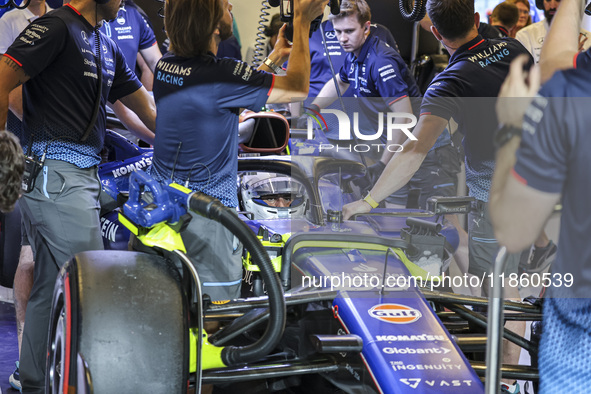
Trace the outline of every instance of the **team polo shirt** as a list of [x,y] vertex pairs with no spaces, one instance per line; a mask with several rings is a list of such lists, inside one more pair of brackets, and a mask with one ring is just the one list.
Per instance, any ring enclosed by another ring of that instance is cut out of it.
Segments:
[[211,53],[191,58],[178,57],[169,52],[156,65],[153,91],[157,107],[156,132],[153,162],[151,172],[156,179],[163,181],[172,179],[181,184],[187,183],[191,189],[203,192],[218,199],[229,208],[238,206],[236,186],[238,147],[238,118],[240,107],[258,111],[266,104],[274,79],[272,74],[256,70],[245,63],[228,58],[218,59]]
[[573,66],[578,69],[584,69],[591,70],[591,49],[581,52],[577,52],[573,60]]
[[591,72],[587,70],[571,70],[558,71],[542,88],[526,113],[522,141],[516,154],[517,160],[512,173],[516,179],[539,191],[562,194],[562,213],[559,244],[556,260],[553,264],[553,272],[571,273],[575,280],[573,288],[575,297],[588,298],[591,291],[591,245],[588,238],[591,233],[591,208],[588,201],[591,194],[591,156],[588,149],[591,144],[591,133],[589,133],[591,99],[589,95],[591,88]]
[[494,160],[493,135],[498,126],[495,110],[496,97],[508,72],[511,61],[520,54],[530,54],[518,41],[509,38],[495,39],[484,39],[479,34],[476,38],[458,48],[451,57],[447,68],[433,79],[423,98],[420,115],[434,115],[448,120],[452,117],[458,124],[458,129],[463,135],[463,144],[466,156],[466,181],[469,187],[470,195],[482,201],[488,201],[488,195],[494,170]]
[[[330,67],[328,57],[324,47],[321,29],[317,29],[312,35],[309,42],[311,61],[310,86],[309,97],[315,98],[328,80],[332,79],[333,74]],[[324,21],[322,25],[324,36],[329,53],[335,72],[338,73],[344,62],[347,55],[343,50],[337,38],[331,21]],[[372,24],[370,27],[372,33],[391,47],[397,49],[397,45],[395,40],[390,31],[382,25]],[[345,97],[351,97],[352,93],[349,90],[342,95]]]
[[[398,52],[370,33],[357,56],[349,52],[338,75],[342,82],[349,84],[354,96],[358,98],[380,97],[384,100],[359,100],[360,114],[359,128],[362,134],[368,135],[375,134],[379,127],[377,114],[391,111],[388,106],[405,97],[420,97],[421,93],[402,58]],[[380,140],[385,141],[386,136],[383,132]]]
[[114,42],[101,34],[103,87],[97,120],[86,142],[80,140],[91,119],[98,91],[98,83],[94,28],[72,6],[66,5],[41,17],[28,26],[4,54],[19,64],[30,78],[23,86],[24,135],[23,146],[27,152],[29,141],[33,141],[32,150],[38,157],[47,152],[46,159],[63,160],[84,169],[100,163],[99,154],[103,146],[106,120],[105,105],[107,101],[114,102],[118,99],[134,92],[142,86],[126,65],[122,53]]
[[113,21],[104,23],[100,30],[104,33],[116,43],[124,54],[127,64],[131,70],[135,70],[138,50],[149,48],[157,43],[154,33],[147,22],[137,9],[131,6],[121,7],[118,12],[117,18]]

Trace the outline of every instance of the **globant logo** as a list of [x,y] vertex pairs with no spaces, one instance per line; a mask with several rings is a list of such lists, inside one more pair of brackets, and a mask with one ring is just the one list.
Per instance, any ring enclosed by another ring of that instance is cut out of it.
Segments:
[[[351,124],[356,141],[380,141],[385,131],[387,141],[391,141],[395,132],[401,132],[405,134],[408,139],[415,141],[418,139],[412,133],[411,129],[415,127],[417,123],[417,119],[414,114],[401,112],[377,113],[378,127],[377,131],[372,134],[364,134],[360,131],[359,124],[359,112],[353,112],[353,120],[343,111],[332,109],[321,109],[319,113],[311,109],[308,109],[315,114],[310,115],[307,120],[307,139],[314,139],[314,121],[320,128],[328,129],[327,123],[323,115],[329,114],[337,117],[338,123],[338,139],[342,141],[350,141],[354,140],[351,131]],[[399,144],[375,143],[353,143],[348,146],[344,145],[338,146],[326,143],[320,144],[319,152],[330,150],[345,151],[363,153],[373,150],[380,152],[384,150],[394,153],[403,151],[403,146]],[[401,119],[406,122],[401,123]]]

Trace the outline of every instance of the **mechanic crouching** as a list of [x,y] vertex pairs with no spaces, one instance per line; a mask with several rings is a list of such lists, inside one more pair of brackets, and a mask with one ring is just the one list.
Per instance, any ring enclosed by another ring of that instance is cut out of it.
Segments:
[[[226,0],[173,0],[165,2],[165,26],[170,42],[169,52],[157,63],[153,89],[158,112],[156,138],[151,174],[156,180],[176,182],[219,199],[225,206],[233,208],[238,206],[236,182],[237,173],[238,122],[240,107],[258,111],[267,103],[289,102],[294,98],[306,98],[309,86],[310,64],[308,37],[311,21],[321,13],[328,0],[296,0],[294,6],[294,28],[293,47],[285,39],[283,27],[273,51],[258,70],[243,62],[228,58],[220,59],[215,56],[219,43],[232,35],[232,5]],[[192,218],[186,230],[181,233],[189,256],[198,270],[203,286],[203,292],[215,300],[239,298],[242,273],[241,266],[241,249],[232,234],[220,224],[192,213]],[[289,64],[286,75],[278,76],[267,71],[276,72],[289,56]]]

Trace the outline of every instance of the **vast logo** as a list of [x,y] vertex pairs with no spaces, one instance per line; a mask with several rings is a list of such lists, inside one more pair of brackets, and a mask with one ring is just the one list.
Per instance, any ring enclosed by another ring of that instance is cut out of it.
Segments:
[[[363,141],[379,141],[384,134],[384,127],[385,125],[386,139],[390,142],[393,138],[393,132],[400,130],[411,140],[417,141],[417,137],[412,134],[411,129],[416,126],[417,122],[416,116],[410,113],[405,113],[391,112],[387,113],[377,112],[378,128],[376,132],[372,134],[364,134],[359,131],[359,112],[353,112],[353,122],[345,112],[333,109],[321,109],[320,113],[311,110],[315,114],[307,118],[307,139],[313,139],[314,121],[322,128],[328,129],[327,123],[322,114],[331,114],[336,116],[338,121],[339,135],[338,140],[345,141],[353,140],[351,129],[351,124],[356,139]],[[384,144],[360,144],[352,145],[349,150],[353,150],[356,152],[366,152],[371,149],[370,145],[378,147]],[[402,151],[402,146],[397,144],[391,144],[386,147],[390,152],[398,152]],[[320,151],[335,148],[330,144],[322,144]],[[402,120],[408,120],[403,123],[396,123]]]
[[422,316],[421,312],[416,309],[404,305],[396,304],[379,304],[372,307],[368,312],[371,317],[386,322],[396,324],[408,324],[417,321]]

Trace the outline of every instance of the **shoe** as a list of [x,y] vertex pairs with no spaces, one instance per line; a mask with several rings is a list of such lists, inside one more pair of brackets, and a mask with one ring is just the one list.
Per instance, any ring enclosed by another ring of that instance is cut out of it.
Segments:
[[22,392],[22,386],[20,380],[19,365],[19,361],[16,361],[15,365],[16,365],[14,372],[10,375],[9,380],[11,387]]
[[550,240],[546,247],[537,247],[534,245],[531,250],[528,263],[526,269],[527,272],[536,272],[538,273],[543,271],[556,259],[557,246]]
[[520,387],[517,381],[516,381],[511,385],[512,384],[501,383],[501,388],[500,392],[502,393],[515,394],[521,394]]

